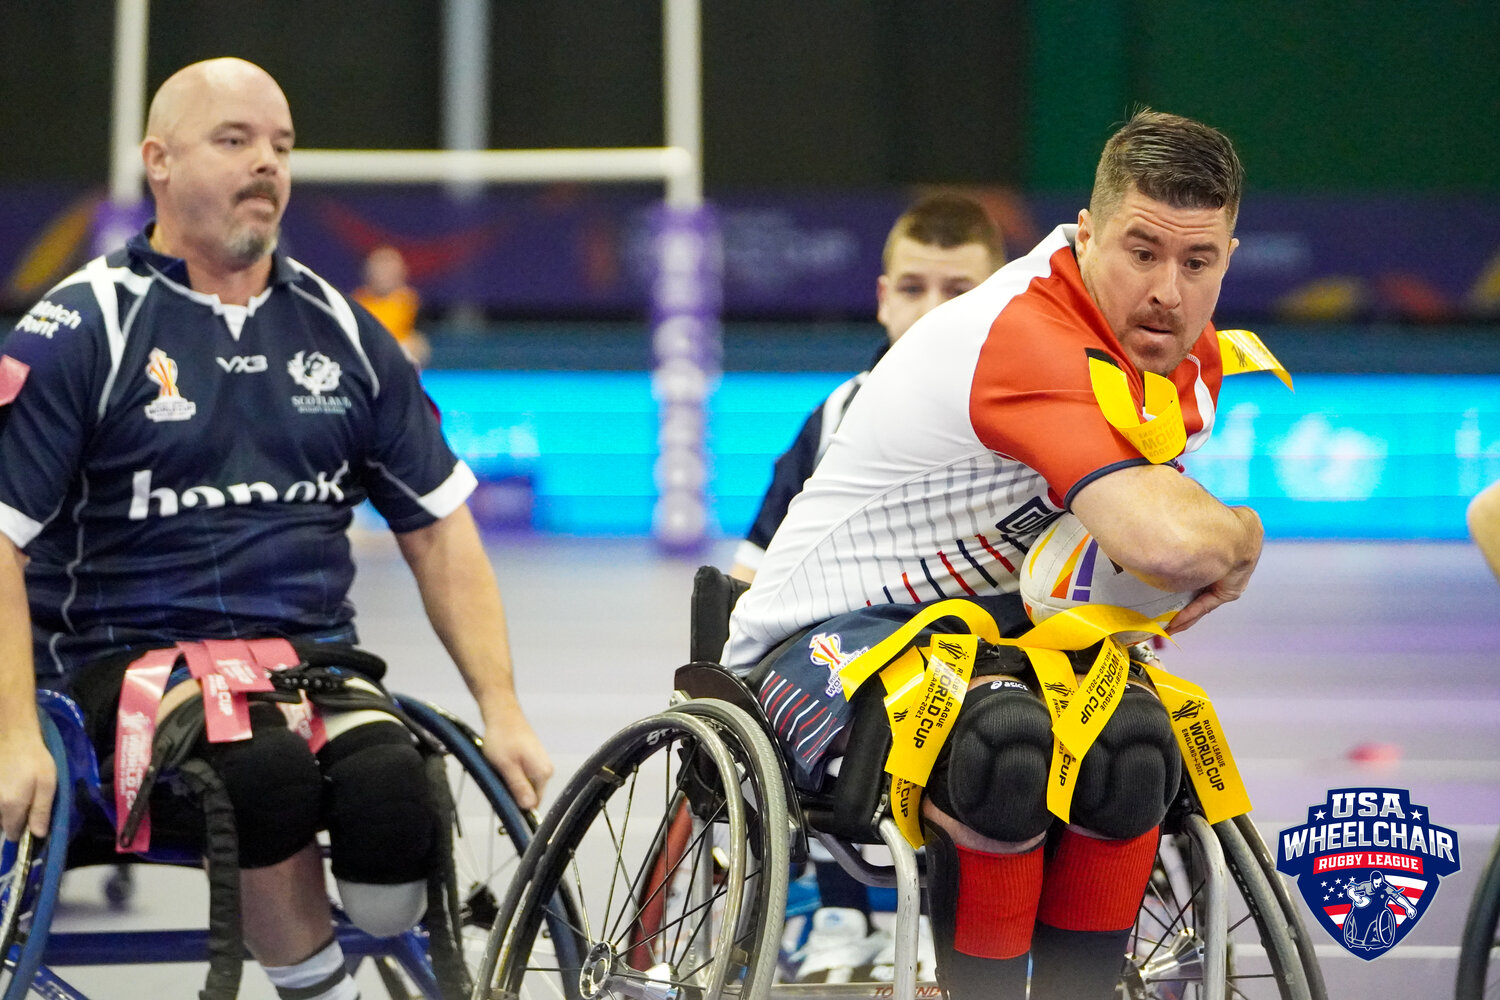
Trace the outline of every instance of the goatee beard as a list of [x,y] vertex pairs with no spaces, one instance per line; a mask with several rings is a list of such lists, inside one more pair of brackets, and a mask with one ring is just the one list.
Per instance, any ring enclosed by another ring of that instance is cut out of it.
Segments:
[[258,261],[275,249],[279,241],[279,225],[267,231],[259,231],[252,229],[244,229],[231,236],[226,246],[230,259],[242,266],[248,266]]

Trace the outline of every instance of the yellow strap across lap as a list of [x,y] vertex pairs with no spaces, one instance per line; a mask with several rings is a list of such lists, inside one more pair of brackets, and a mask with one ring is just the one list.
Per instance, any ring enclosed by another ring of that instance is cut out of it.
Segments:
[[852,698],[854,693],[870,676],[897,658],[923,629],[939,618],[951,616],[961,619],[972,633],[993,643],[999,640],[999,630],[992,616],[979,605],[963,599],[952,599],[937,602],[924,608],[901,627],[841,669],[840,676],[846,698]]
[[[1145,632],[1166,636],[1160,625],[1132,610],[1104,605],[1084,605],[1060,612],[1016,639],[1000,638],[993,617],[977,604],[958,599],[932,604],[840,671],[847,698],[878,671],[885,689],[884,704],[894,741],[884,769],[891,774],[891,805],[896,824],[911,845],[921,846],[920,809],[922,790],[965,697],[979,640],[1022,648],[1032,665],[1053,722],[1054,742],[1047,797],[1048,810],[1067,823],[1080,762],[1122,699],[1129,675],[1129,654],[1113,636],[1122,632]],[[1249,811],[1249,801],[1211,705],[1202,689],[1158,667],[1146,667],[1169,714],[1195,788],[1211,822]],[[919,632],[937,619],[952,615],[972,629],[969,634],[935,635],[923,650],[912,645]],[[1080,685],[1065,651],[1083,649],[1098,643],[1101,649]]]

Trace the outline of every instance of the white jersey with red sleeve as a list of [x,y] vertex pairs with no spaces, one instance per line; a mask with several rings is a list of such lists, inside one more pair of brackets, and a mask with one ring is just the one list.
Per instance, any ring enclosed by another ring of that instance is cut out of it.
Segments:
[[[1017,568],[1034,539],[1069,505],[1079,489],[1103,474],[1148,461],[1107,422],[1091,389],[1088,356],[1105,354],[1125,372],[1138,408],[1144,385],[1084,287],[1073,251],[1076,226],[1059,226],[1029,254],[1003,267],[977,288],[936,308],[916,323],[875,367],[831,440],[829,448],[773,538],[752,587],[735,607],[723,663],[748,668],[787,635],[863,606],[1014,592]],[[1210,325],[1174,374],[1187,435],[1186,452],[1198,448],[1211,431],[1222,372],[1217,339]]]

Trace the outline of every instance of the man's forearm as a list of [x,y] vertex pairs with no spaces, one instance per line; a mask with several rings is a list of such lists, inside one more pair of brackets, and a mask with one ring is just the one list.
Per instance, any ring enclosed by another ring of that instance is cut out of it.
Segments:
[[399,546],[413,572],[427,614],[439,638],[455,662],[483,713],[515,703],[508,633],[501,594],[468,508],[461,508],[447,518],[425,528],[397,536]]
[[1157,466],[1137,466],[1111,473],[1080,491],[1073,503],[1073,511],[1099,542],[1101,549],[1136,576],[1166,591],[1198,590],[1254,566],[1261,550],[1262,532],[1259,517],[1248,507],[1227,507],[1194,481],[1172,470]]
[[30,620],[22,568],[24,558],[10,541],[0,535],[0,730],[8,730],[12,727],[36,727],[34,667],[32,657]]

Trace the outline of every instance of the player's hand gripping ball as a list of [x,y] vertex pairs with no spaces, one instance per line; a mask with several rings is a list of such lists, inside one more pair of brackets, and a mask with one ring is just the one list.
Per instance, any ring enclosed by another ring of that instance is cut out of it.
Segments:
[[[1075,516],[1066,512],[1038,538],[1023,561],[1018,585],[1025,609],[1033,623],[1039,623],[1063,610],[1086,604],[1111,605],[1134,610],[1163,626],[1196,595],[1196,591],[1168,592],[1145,583],[1112,561]],[[1147,633],[1128,633],[1117,637],[1129,643],[1147,637]]]

